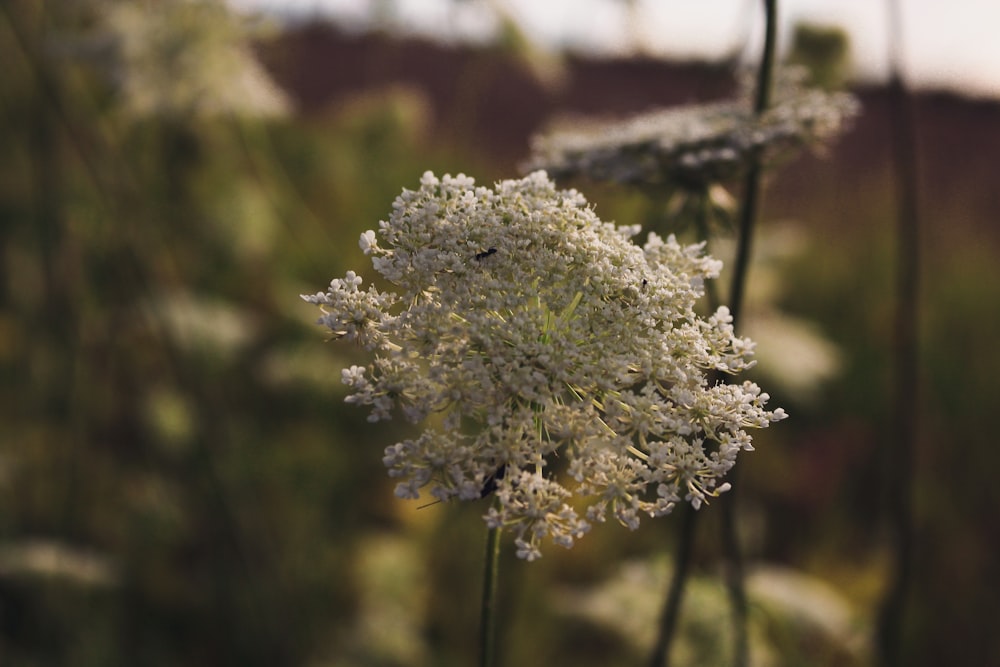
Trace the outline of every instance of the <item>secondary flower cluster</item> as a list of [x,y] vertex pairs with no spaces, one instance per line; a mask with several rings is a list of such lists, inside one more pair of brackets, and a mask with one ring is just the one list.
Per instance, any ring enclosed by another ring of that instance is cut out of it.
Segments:
[[137,117],[155,116],[180,117],[197,116],[208,117],[236,115],[243,116],[278,117],[286,115],[291,107],[289,101],[254,55],[253,44],[259,30],[220,0],[162,0],[150,3],[98,2],[91,37],[106,46],[90,54],[119,91],[125,110]]
[[754,158],[770,161],[787,156],[803,146],[815,145],[834,136],[859,111],[856,99],[846,93],[831,93],[803,85],[803,72],[794,68],[781,71],[774,93],[774,104],[762,115],[755,115],[751,107],[749,86],[744,82],[744,91],[738,100],[702,105],[690,105],[651,111],[625,120],[607,123],[582,123],[573,128],[536,137],[529,169],[544,169],[555,178],[580,175],[595,180],[645,186],[672,187],[690,191],[703,191],[713,184],[732,180],[743,173]]
[[694,309],[705,279],[717,277],[722,263],[703,255],[703,245],[684,246],[651,233],[642,248],[630,240],[640,229],[602,222],[577,191],[558,191],[544,172],[482,188],[463,175],[440,179],[427,172],[418,191],[402,191],[387,222],[361,236],[361,247],[393,290],[362,289],[362,279],[353,272],[332,281],[327,292],[302,297],[324,310],[320,321],[337,337],[356,342],[374,354],[371,364],[342,371],[351,403],[371,406],[370,421],[389,419],[396,409],[409,420],[426,424],[419,436],[387,447],[384,460],[402,498],[416,498],[425,487],[433,498],[475,500],[495,490],[498,501],[486,516],[487,524],[513,530],[520,558],[537,559],[545,536],[566,547],[609,513],[632,529],[643,515],[665,515],[682,499],[697,506],[729,487],[722,480],[741,450],[752,450],[748,428],[761,428],[786,416],[782,410],[766,411],[767,396],[754,383],[710,383],[713,372],[737,373],[750,366],[753,343],[735,336],[725,307],[704,319]]

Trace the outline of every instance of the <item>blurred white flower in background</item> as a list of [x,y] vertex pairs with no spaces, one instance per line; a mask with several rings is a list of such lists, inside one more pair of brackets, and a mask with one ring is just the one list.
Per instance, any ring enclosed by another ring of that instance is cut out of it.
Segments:
[[235,14],[222,0],[165,0],[154,2],[86,2],[77,7],[77,22],[87,28],[63,26],[50,36],[50,52],[63,58],[91,62],[109,78],[127,112],[139,117],[148,116],[184,117],[228,114],[269,117],[285,115],[290,109],[290,102],[253,55],[251,40],[265,29],[264,23]]
[[609,121],[576,120],[564,122],[565,127],[535,137],[528,169],[544,169],[555,178],[582,176],[595,181],[609,181],[637,186],[674,188],[687,192],[701,192],[715,184],[731,181],[743,175],[754,160],[762,159],[766,163],[787,159],[803,147],[818,146],[836,135],[859,110],[857,100],[847,93],[832,93],[804,85],[805,72],[797,67],[781,71],[776,81],[773,105],[761,116],[754,115],[751,101],[753,82],[749,76],[744,78],[742,94],[735,100],[701,105],[687,105],[649,111],[624,119]]
[[[863,664],[866,650],[865,626],[848,600],[830,584],[804,572],[782,567],[758,567],[748,572],[747,589],[752,610],[749,627],[751,663],[763,667],[796,663],[806,664],[817,655],[828,657],[826,664]],[[617,636],[625,646],[640,654],[653,644],[656,627],[654,623],[637,623],[636,619],[655,618],[662,604],[662,591],[666,589],[670,576],[670,565],[664,559],[626,561],[607,579],[594,585],[562,588],[556,595],[555,604],[559,612]],[[729,658],[730,609],[726,591],[716,577],[692,577],[686,589],[684,609],[672,661],[682,665],[706,665],[725,664]]]

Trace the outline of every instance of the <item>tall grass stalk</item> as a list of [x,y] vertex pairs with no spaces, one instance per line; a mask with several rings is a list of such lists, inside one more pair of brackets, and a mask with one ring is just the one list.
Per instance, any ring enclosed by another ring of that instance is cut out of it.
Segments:
[[885,484],[885,510],[891,550],[889,579],[878,613],[876,638],[878,661],[884,667],[895,667],[901,664],[900,638],[912,568],[912,490],[913,463],[917,425],[918,373],[918,309],[920,264],[919,247],[920,221],[918,201],[919,180],[913,105],[902,74],[902,31],[899,1],[889,0],[890,78],[889,87],[891,156],[896,202],[896,238],[898,243],[895,281],[896,303],[893,332],[893,383],[891,435],[883,452],[883,473]]
[[[749,664],[748,605],[745,587],[745,570],[742,549],[739,542],[736,516],[738,504],[738,469],[731,470],[732,490],[721,498],[721,524],[726,586],[731,608],[733,631],[732,664],[736,667],[744,667]],[[745,177],[742,202],[739,217],[739,236],[729,295],[729,308],[733,318],[733,324],[737,331],[740,324],[750,260],[754,228],[758,214],[762,167],[759,160],[753,160]],[[777,0],[764,0],[765,16],[765,39],[754,99],[754,114],[762,114],[769,108],[774,67],[777,20]]]
[[[726,566],[726,585],[732,612],[733,638],[733,666],[742,667],[749,663],[749,649],[747,627],[747,601],[744,582],[745,576],[742,554],[738,539],[736,521],[735,468],[729,472],[733,488],[721,498],[722,541]],[[668,666],[671,646],[675,636],[686,581],[690,571],[690,560],[697,528],[697,512],[690,507],[684,507],[672,578],[660,619],[657,637],[649,664],[653,667]],[[747,172],[743,186],[743,196],[739,216],[738,240],[729,295],[729,308],[735,328],[740,319],[750,258],[752,241],[759,203],[761,169],[760,160],[753,160]],[[758,71],[753,110],[755,114],[762,114],[769,108],[774,67],[777,26],[777,0],[764,0],[765,18],[765,41]],[[717,301],[713,292],[709,292],[710,301]],[[713,310],[719,303],[710,303]]]

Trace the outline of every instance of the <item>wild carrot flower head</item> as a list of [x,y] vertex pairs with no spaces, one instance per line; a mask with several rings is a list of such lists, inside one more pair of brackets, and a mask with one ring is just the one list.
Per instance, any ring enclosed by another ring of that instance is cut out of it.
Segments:
[[553,177],[580,176],[599,181],[610,181],[632,185],[675,188],[687,192],[702,192],[714,185],[739,177],[753,160],[774,161],[794,153],[802,147],[818,145],[836,135],[858,111],[856,99],[845,93],[831,93],[803,85],[804,74],[801,69],[789,68],[780,72],[775,86],[773,107],[759,116],[752,112],[750,78],[744,82],[742,92],[735,100],[701,105],[689,105],[655,110],[613,122],[582,122],[535,138],[529,169],[546,169]]
[[134,117],[203,117],[230,116],[282,117],[290,111],[290,102],[254,56],[253,41],[259,31],[248,20],[237,15],[221,0],[163,0],[150,3],[100,2],[92,35],[109,46],[91,54],[119,92],[124,109]]
[[544,536],[566,547],[609,513],[632,529],[643,515],[665,515],[682,499],[696,506],[729,487],[721,481],[741,450],[752,450],[748,428],[761,428],[785,416],[783,410],[765,411],[768,396],[752,383],[712,384],[710,372],[738,373],[751,365],[752,342],[735,336],[725,307],[705,319],[694,312],[705,279],[717,277],[721,263],[703,254],[703,245],[686,246],[651,234],[642,248],[630,240],[640,230],[602,222],[576,190],[558,191],[544,172],[482,188],[463,175],[439,179],[427,172],[418,191],[405,190],[395,201],[390,219],[362,235],[359,243],[392,290],[365,289],[355,272],[333,281],[326,292],[302,297],[324,310],[320,321],[338,337],[356,342],[374,355],[368,366],[344,369],[342,378],[352,391],[347,402],[371,406],[370,421],[387,419],[396,413],[425,426],[419,436],[387,447],[384,460],[402,498],[417,498],[423,488],[437,499],[475,500],[494,488],[499,502],[486,514],[487,523],[514,531],[519,557],[537,559]]

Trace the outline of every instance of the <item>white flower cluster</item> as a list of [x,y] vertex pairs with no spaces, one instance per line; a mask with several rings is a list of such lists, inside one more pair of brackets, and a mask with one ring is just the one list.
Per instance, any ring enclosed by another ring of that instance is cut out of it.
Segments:
[[219,0],[162,0],[151,3],[104,2],[94,32],[114,45],[103,64],[120,90],[125,108],[136,116],[216,116],[233,114],[243,116],[278,117],[288,114],[291,103],[253,55],[253,31],[249,22],[233,13],[226,3]]
[[740,176],[757,155],[769,162],[786,157],[801,147],[819,144],[837,134],[848,120],[857,115],[859,107],[854,97],[845,93],[831,93],[803,85],[802,70],[791,69],[782,71],[775,87],[775,104],[759,117],[753,113],[747,81],[739,100],[703,105],[693,105],[655,110],[625,120],[608,123],[581,123],[572,128],[535,138],[528,169],[546,169],[554,178],[581,175],[594,180],[701,191],[713,184],[728,181]]
[[713,372],[737,373],[750,365],[753,343],[735,336],[725,307],[704,319],[693,310],[706,278],[717,277],[722,263],[703,255],[703,244],[685,247],[651,233],[643,248],[629,240],[640,230],[602,222],[576,190],[558,191],[543,171],[487,189],[462,175],[440,179],[427,172],[418,191],[405,190],[396,200],[389,220],[361,236],[361,246],[394,291],[364,290],[356,273],[332,281],[328,291],[302,298],[323,308],[321,322],[337,336],[357,342],[374,355],[371,364],[342,371],[352,392],[347,402],[372,406],[370,421],[388,419],[396,408],[411,422],[427,422],[421,436],[387,447],[384,460],[402,498],[416,498],[426,486],[434,498],[473,500],[495,491],[500,502],[486,516],[487,523],[514,531],[519,557],[535,559],[545,535],[567,547],[609,512],[621,523],[635,529],[641,514],[665,515],[682,499],[696,506],[729,487],[721,481],[741,450],[752,450],[747,428],[761,428],[786,416],[782,410],[765,411],[768,396],[753,384],[710,384]]

